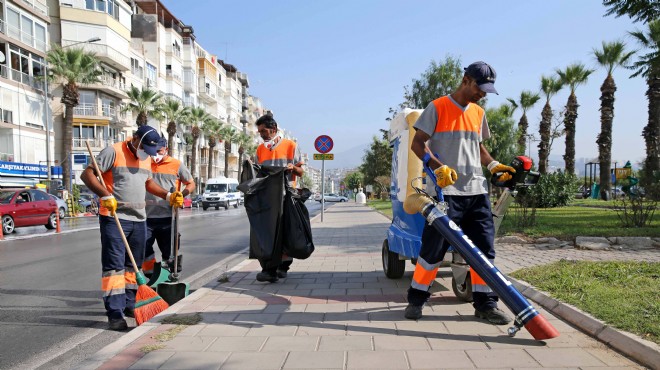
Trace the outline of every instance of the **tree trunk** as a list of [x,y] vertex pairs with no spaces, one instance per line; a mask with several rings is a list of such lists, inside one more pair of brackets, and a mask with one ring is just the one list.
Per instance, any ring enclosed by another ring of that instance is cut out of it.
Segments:
[[[197,168],[197,145],[199,136],[197,136],[193,135],[192,145],[191,158],[191,170],[196,183],[199,183],[199,172]],[[194,176],[197,175],[197,177]]]
[[239,183],[241,178],[243,166],[243,157],[244,151],[242,147],[239,147],[238,154],[239,152],[239,159],[238,164],[239,162],[238,169],[238,177]]
[[575,94],[571,93],[566,106],[566,113],[564,121],[566,133],[565,144],[565,153],[563,157],[565,161],[565,173],[570,174],[575,174],[575,125],[578,114],[577,111],[579,106]]
[[551,126],[551,122],[553,113],[549,102],[547,102],[542,111],[541,117],[542,117],[539,128],[540,140],[538,147],[539,149],[539,172],[543,174],[547,173],[548,160],[549,152],[549,147]]
[[525,155],[526,145],[528,125],[528,121],[525,113],[523,113],[519,122],[518,127],[518,135],[519,133],[518,142],[518,155]]
[[648,78],[647,82],[648,88],[646,93],[648,100],[648,123],[642,132],[646,146],[646,158],[644,164],[645,175],[645,180],[651,184],[653,180],[653,175],[660,171],[660,76],[653,76]]
[[148,120],[147,114],[143,112],[139,112],[136,119],[136,123],[138,127],[146,125]]
[[169,156],[173,156],[174,150],[173,152],[174,142],[174,137],[176,133],[176,128],[177,130],[176,124],[173,120],[168,123],[167,129],[168,137],[168,154]]
[[65,106],[65,115],[63,135],[62,156],[63,154],[62,165],[63,187],[68,191],[72,192],[72,168],[73,136],[73,132],[72,128],[73,122],[74,107],[79,104],[79,95],[77,87],[74,83],[68,83],[63,86],[63,93],[61,101]]
[[229,141],[225,141],[225,156],[224,171],[225,177],[229,178],[229,155],[231,151],[231,144]]
[[213,167],[214,148],[216,144],[211,145],[210,140],[209,141],[209,147],[208,160],[207,175],[207,179],[209,179],[213,177],[212,169]]
[[616,86],[612,76],[608,75],[601,87],[601,109],[601,131],[596,141],[598,145],[599,153],[600,185],[600,199],[607,200],[610,198],[611,190],[611,166],[612,129],[614,113],[614,106]]

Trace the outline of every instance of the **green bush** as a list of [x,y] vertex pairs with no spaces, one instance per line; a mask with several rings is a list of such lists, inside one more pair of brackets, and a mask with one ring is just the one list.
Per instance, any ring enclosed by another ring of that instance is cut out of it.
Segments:
[[576,179],[574,175],[564,173],[560,171],[559,172],[541,175],[540,179],[536,185],[525,189],[521,189],[515,200],[522,206],[537,208],[550,208],[567,206],[574,198],[575,193],[579,190]]

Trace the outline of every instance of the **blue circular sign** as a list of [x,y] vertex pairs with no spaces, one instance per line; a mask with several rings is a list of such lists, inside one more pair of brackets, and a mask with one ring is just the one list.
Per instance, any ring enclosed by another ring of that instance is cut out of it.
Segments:
[[326,135],[322,135],[318,137],[317,137],[314,142],[314,146],[315,148],[318,152],[323,154],[328,153],[332,150],[333,146],[333,139]]

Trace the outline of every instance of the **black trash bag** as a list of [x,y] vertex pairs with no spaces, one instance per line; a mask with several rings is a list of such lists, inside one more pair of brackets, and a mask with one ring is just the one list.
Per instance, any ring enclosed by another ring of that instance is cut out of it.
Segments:
[[282,218],[283,236],[282,241],[284,253],[288,256],[299,259],[306,259],[313,253],[314,249],[310,219],[308,210],[304,203],[311,195],[311,191],[305,188],[298,190],[287,187],[284,199],[283,213]]
[[248,179],[252,173],[247,171],[242,172],[246,175],[241,177],[247,181],[242,182],[237,188],[245,194],[244,204],[251,228],[250,233],[250,251],[249,258],[258,258],[264,267],[277,267],[281,261],[282,253],[282,210],[286,177],[285,168],[261,165],[252,165],[255,177]]

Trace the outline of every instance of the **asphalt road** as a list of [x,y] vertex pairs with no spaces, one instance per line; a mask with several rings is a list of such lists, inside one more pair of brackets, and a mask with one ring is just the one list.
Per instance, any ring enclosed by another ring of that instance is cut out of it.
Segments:
[[[107,323],[100,295],[100,243],[97,218],[93,217],[62,220],[62,233],[58,234],[41,227],[19,229],[0,243],[0,369],[25,369],[40,368],[47,369],[68,368],[125,334],[106,330]],[[246,258],[249,239],[249,225],[243,206],[237,209],[217,210],[185,209],[180,213],[181,247],[184,258],[182,280],[191,282],[191,289],[196,289]],[[312,217],[320,212],[320,203],[309,201],[307,205]]]

